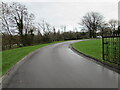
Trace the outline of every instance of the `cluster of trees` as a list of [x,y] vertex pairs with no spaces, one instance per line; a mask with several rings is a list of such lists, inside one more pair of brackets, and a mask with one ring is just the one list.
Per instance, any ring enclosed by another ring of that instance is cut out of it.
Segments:
[[76,39],[85,38],[85,34],[86,33],[82,32],[81,33],[76,31],[74,32],[72,31],[66,32],[66,26],[61,26],[60,29],[56,29],[56,27],[50,25],[50,24],[43,20],[39,23],[34,23],[35,15],[31,13],[29,13],[25,5],[23,5],[19,3],[14,2],[12,3],[3,3],[3,1],[0,5],[2,14],[2,18],[1,16],[0,18],[2,21],[2,27],[0,31],[2,35],[2,49],[4,50],[18,47],[34,45],[37,44],[50,42],[62,40],[67,40]]
[[10,5],[6,4],[8,3],[3,3],[3,1],[0,6],[1,7],[2,17],[1,16],[2,23],[2,27],[1,31],[2,35],[3,43],[2,42],[3,49],[8,48],[12,48],[12,46],[16,44],[16,45],[20,47],[22,43],[23,46],[30,45],[32,38],[33,40],[33,37],[34,33],[33,35],[34,28],[33,23],[32,21],[34,20],[34,16],[33,14],[29,14],[26,7],[25,6],[20,4],[21,3],[13,3]]
[[2,27],[0,31],[0,32],[2,36],[2,49],[4,50],[18,47],[27,46],[43,43],[46,43],[55,41],[66,40],[73,40],[87,38],[96,38],[97,35],[101,35],[104,33],[112,32],[113,33],[117,31],[117,20],[110,20],[107,24],[104,20],[103,16],[96,12],[92,12],[88,13],[82,18],[82,22],[79,23],[80,26],[81,24],[84,28],[79,33],[76,27],[76,30],[68,31],[66,31],[66,26],[61,26],[59,29],[51,25],[45,21],[43,20],[39,22],[41,23],[34,23],[35,15],[31,13],[29,13],[25,5],[21,5],[23,4],[12,2],[14,3],[3,3],[3,1],[0,5],[2,14],[2,18],[1,16],[0,18],[2,21]]
[[100,36],[111,34],[120,33],[120,30],[118,30],[118,21],[113,19],[112,19],[107,22],[104,21],[104,17],[100,14],[97,12],[91,12],[87,13],[84,17],[83,15],[82,22],[78,23],[83,26],[84,26],[85,29],[83,30],[87,30],[88,34],[89,32],[89,37],[92,38],[97,38],[95,37],[99,35]]

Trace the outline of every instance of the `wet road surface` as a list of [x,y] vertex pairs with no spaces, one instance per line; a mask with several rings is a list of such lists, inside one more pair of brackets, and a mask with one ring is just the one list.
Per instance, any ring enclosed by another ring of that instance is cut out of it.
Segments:
[[118,73],[117,73],[106,68],[88,59],[83,57],[72,51],[69,47],[70,44],[77,41],[66,41],[68,42],[63,42],[45,47],[40,49],[38,53],[34,55],[20,67],[12,78],[8,85],[8,88],[117,88],[118,86]]

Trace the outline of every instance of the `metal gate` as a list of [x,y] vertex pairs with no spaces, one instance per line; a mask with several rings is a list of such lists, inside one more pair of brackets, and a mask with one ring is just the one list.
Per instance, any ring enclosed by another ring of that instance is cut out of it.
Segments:
[[120,65],[120,33],[118,33],[114,34],[104,35],[102,37],[102,55],[103,53],[102,57],[103,55],[103,60],[108,61],[112,63]]

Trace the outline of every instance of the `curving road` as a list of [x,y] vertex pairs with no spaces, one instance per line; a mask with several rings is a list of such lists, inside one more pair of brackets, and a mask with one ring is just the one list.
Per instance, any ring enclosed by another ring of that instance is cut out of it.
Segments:
[[8,85],[8,88],[117,88],[118,86],[118,73],[117,73],[106,68],[100,65],[99,65],[92,61],[77,54],[70,49],[69,46],[72,42],[73,43],[78,41],[66,41],[68,42],[57,43],[59,44],[50,45],[46,47],[40,49],[39,52],[34,55],[18,69],[14,76],[11,79],[11,80]]

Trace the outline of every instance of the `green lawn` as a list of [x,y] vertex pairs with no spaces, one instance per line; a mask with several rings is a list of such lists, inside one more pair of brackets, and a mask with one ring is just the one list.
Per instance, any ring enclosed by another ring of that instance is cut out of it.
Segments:
[[97,59],[102,60],[102,40],[100,39],[96,39],[98,40],[93,40],[83,41],[75,43],[72,45],[73,47],[74,48],[81,52],[85,54],[93,57]]
[[113,65],[115,66],[119,66],[117,64],[107,61],[103,60],[102,57],[102,40],[101,39],[98,39],[94,40],[82,41],[72,44],[72,47],[81,52],[87,55],[102,61]]
[[[14,65],[20,60],[27,55],[32,52],[36,50],[37,49],[41,48],[48,45],[60,42],[61,42],[63,41],[59,41],[55,42],[46,44],[43,44],[32,46],[23,47],[14,49],[8,50],[2,52],[2,54],[1,56],[0,54],[0,58],[2,55],[2,76],[3,75]],[[0,70],[1,72],[1,67]],[[1,61],[0,63],[1,65]],[[0,53],[1,54],[1,51]]]

